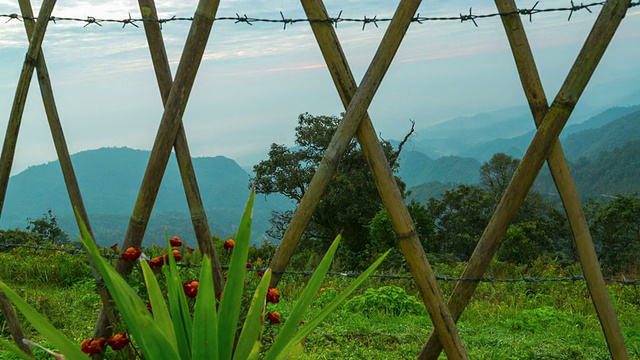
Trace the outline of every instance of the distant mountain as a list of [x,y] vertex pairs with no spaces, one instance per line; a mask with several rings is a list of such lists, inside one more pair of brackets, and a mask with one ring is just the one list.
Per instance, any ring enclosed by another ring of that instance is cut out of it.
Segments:
[[[571,172],[581,197],[585,200],[592,198],[598,199],[603,196],[608,197],[617,194],[623,194],[627,195],[633,192],[640,192],[640,140],[634,140],[612,150],[603,152],[593,159],[583,157],[570,165]],[[542,193],[557,195],[557,191],[552,179],[546,169],[536,182],[535,188]]]
[[[640,105],[626,107],[616,107],[610,108],[592,117],[581,123],[567,126],[560,135],[566,153],[568,148],[574,148],[576,152],[584,152],[584,149],[577,144],[585,140],[584,146],[594,139],[602,126],[604,131],[614,131],[603,126],[628,115],[640,111]],[[518,136],[507,138],[499,138],[477,144],[458,154],[463,157],[472,157],[481,162],[485,162],[489,160],[494,153],[502,152],[517,158],[522,158],[535,134],[535,130],[533,127],[530,131]],[[601,148],[594,146],[594,151],[584,156],[592,156],[597,155],[600,151],[612,148],[605,145]],[[567,157],[573,159],[580,155],[573,152],[567,153]],[[636,125],[628,124],[624,126],[635,128]],[[589,136],[584,132],[588,130],[591,131]],[[634,137],[629,134],[627,141]],[[617,135],[611,135],[615,138]],[[589,140],[585,139],[590,136]]]
[[[142,179],[151,152],[124,148],[103,148],[77,153],[71,157],[83,197],[97,241],[103,245],[122,242]],[[0,223],[3,228],[25,227],[27,218],[40,218],[49,208],[55,212],[63,229],[71,235],[78,234],[59,163],[57,161],[32,167],[10,178],[5,205]],[[193,162],[202,198],[213,233],[224,238],[235,232],[249,194],[248,183],[249,175],[230,159],[220,156],[214,157],[193,158]],[[163,242],[165,228],[173,235],[178,235],[195,245],[195,240],[185,196],[175,156],[172,155],[159,192],[143,243]],[[270,197],[256,196],[253,237],[255,241],[261,241],[267,228],[271,210],[280,210],[291,206],[284,197]]]
[[[562,136],[563,148],[579,188],[583,189],[582,195],[587,197],[602,194],[612,195],[617,191],[640,191],[640,185],[636,171],[627,169],[640,159],[640,153],[635,152],[634,141],[640,141],[640,105],[610,108],[584,122],[567,128],[568,136]],[[462,153],[461,157],[442,157],[435,159],[415,151],[401,156],[399,174],[414,193],[413,198],[426,199],[435,192],[446,188],[445,183],[477,183],[480,163],[488,161],[495,153],[504,152],[516,158],[522,158],[536,131],[530,131],[521,135],[507,139],[497,139],[475,145]],[[545,167],[536,186],[544,193],[556,194],[551,178]],[[608,169],[606,174],[601,173],[601,169]]]
[[571,135],[562,141],[566,156],[569,160],[575,160],[581,157],[586,157],[592,159],[596,158],[602,151],[609,151],[619,147],[633,140],[640,140],[640,111],[636,111],[608,123],[598,128],[585,130]]
[[454,156],[445,156],[434,160],[419,152],[409,152],[401,155],[400,162],[400,168],[398,174],[409,187],[435,181],[442,182],[472,183],[480,181],[478,173],[481,164],[476,160],[472,158],[466,158]]
[[444,194],[447,190],[454,189],[460,185],[460,183],[455,183],[430,182],[415,186],[409,189],[410,193],[407,200],[415,200],[425,205],[428,203],[431,198],[441,199]]
[[444,122],[422,128],[416,131],[412,137],[410,150],[418,151],[436,157],[451,155],[461,156],[473,146],[500,138],[509,138],[521,135],[534,129],[533,121],[529,110],[525,107],[516,107],[469,116],[458,117]]
[[561,138],[565,138],[572,134],[586,130],[599,128],[614,120],[618,119],[634,112],[640,111],[640,103],[639,105],[620,107],[612,107],[596,115],[581,123],[568,126],[564,129],[561,135]]

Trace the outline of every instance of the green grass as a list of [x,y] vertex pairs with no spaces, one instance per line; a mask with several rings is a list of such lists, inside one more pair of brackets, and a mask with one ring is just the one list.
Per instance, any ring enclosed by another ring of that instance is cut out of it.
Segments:
[[[608,359],[609,355],[602,331],[584,281],[558,283],[550,282],[536,284],[527,282],[480,284],[472,300],[459,322],[459,332],[472,359]],[[84,256],[17,249],[0,255],[0,277],[64,333],[79,345],[83,339],[91,336],[100,307],[100,301]],[[380,297],[387,302],[392,302],[394,297],[403,300],[394,306],[362,310],[343,306],[334,312],[306,339],[304,359],[414,359],[433,328],[425,311],[420,314],[397,309],[412,303],[406,297],[395,294],[391,297]],[[611,283],[608,288],[616,310],[631,359],[640,359],[640,288]],[[556,269],[541,261],[528,269],[500,263],[493,264],[490,273],[500,278],[543,277],[571,276],[579,273],[579,267],[573,266]],[[278,287],[282,295],[280,304],[269,304],[268,311],[279,311],[284,322],[309,278],[286,274]],[[351,283],[352,279],[328,276],[306,317],[312,317],[341,290]],[[418,296],[418,291],[411,280],[393,280],[371,278],[353,295],[358,296],[366,293],[367,288],[379,288],[392,285],[403,288],[409,295]],[[454,277],[461,273],[462,263],[452,266],[437,265],[438,274]],[[265,331],[266,349],[282,325],[269,325]],[[23,327],[32,341],[46,344],[26,322]],[[450,293],[455,283],[441,282],[445,298]],[[4,338],[9,336],[4,320],[0,319],[0,333]],[[183,270],[183,279],[191,279],[195,274],[194,269]],[[0,350],[0,359],[11,358]],[[135,283],[141,280],[135,277],[131,281]]]

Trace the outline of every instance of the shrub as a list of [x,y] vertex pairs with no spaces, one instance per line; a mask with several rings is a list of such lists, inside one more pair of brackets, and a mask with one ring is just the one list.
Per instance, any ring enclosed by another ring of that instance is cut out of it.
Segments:
[[397,316],[408,314],[415,315],[420,315],[424,314],[424,307],[422,303],[417,300],[415,296],[408,295],[404,289],[396,286],[384,286],[376,289],[370,288],[362,294],[353,298],[346,303],[345,307],[348,311],[357,312],[364,314],[381,313]]

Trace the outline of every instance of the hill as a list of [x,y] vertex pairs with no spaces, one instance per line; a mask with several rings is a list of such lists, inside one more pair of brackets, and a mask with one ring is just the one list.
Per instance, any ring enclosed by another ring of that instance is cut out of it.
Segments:
[[[569,165],[580,195],[584,201],[591,198],[597,199],[603,196],[608,197],[617,194],[627,195],[633,192],[640,192],[640,148],[640,140],[635,140],[608,151],[604,151],[593,159],[583,157]],[[545,169],[536,183],[535,189],[543,193],[557,195],[557,191],[549,172]]]
[[434,160],[419,152],[412,151],[401,155],[400,162],[400,168],[398,174],[408,186],[406,187],[411,187],[425,183],[435,181],[440,182],[473,183],[479,181],[478,171],[480,167],[480,163],[476,160],[472,158],[466,158],[454,156],[445,156]]
[[589,129],[570,135],[563,141],[566,157],[571,160],[576,160],[581,157],[586,157],[592,159],[596,158],[602,151],[609,151],[621,146],[632,140],[640,140],[640,111],[636,111],[607,123],[599,128]]
[[[103,148],[78,153],[72,156],[74,167],[89,216],[98,242],[103,245],[121,241],[124,236],[149,157],[150,152],[125,148]],[[0,223],[3,228],[25,227],[27,218],[38,218],[49,209],[54,211],[63,229],[71,235],[76,234],[77,229],[59,165],[57,161],[31,167],[10,179],[5,206]],[[213,233],[223,238],[234,232],[249,194],[248,183],[249,175],[230,159],[219,156],[213,157],[194,158],[193,163],[199,183],[202,198]],[[145,244],[163,241],[165,228],[170,233],[195,242],[186,200],[175,156],[172,155],[159,192],[144,240]],[[254,214],[253,241],[261,241],[267,228],[271,210],[280,210],[289,206],[288,201],[282,197],[257,197]]]

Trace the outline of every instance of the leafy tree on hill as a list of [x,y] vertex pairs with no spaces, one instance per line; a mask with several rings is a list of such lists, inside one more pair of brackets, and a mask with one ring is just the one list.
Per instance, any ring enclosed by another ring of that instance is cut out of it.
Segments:
[[504,153],[496,153],[489,161],[482,164],[479,171],[481,183],[498,201],[508,186],[519,164],[519,160],[512,157]]
[[53,214],[52,210],[50,210],[42,216],[44,217],[34,220],[28,219],[28,224],[25,230],[17,229],[0,229],[0,242],[11,244],[25,244],[30,243],[41,244],[45,243],[68,244],[69,242],[69,237],[58,225],[56,216]]
[[[480,173],[482,180],[481,185],[461,185],[454,189],[446,191],[442,199],[430,199],[427,208],[427,214],[433,219],[435,226],[434,238],[439,247],[431,251],[451,254],[458,260],[465,261],[471,256],[501,197],[517,168],[519,161],[506,154],[498,153],[492,159],[481,166]],[[565,216],[555,205],[545,200],[538,192],[530,192],[508,231],[497,255],[500,260],[523,264],[528,264],[539,256],[549,255],[566,257],[571,251],[569,232]]]
[[640,197],[637,192],[628,196],[618,195],[607,201],[591,201],[587,206],[590,220],[590,228],[601,264],[611,272],[622,271],[629,267],[640,265]]
[[[354,138],[349,144],[326,191],[321,200],[303,236],[302,246],[319,245],[323,248],[329,245],[331,241],[341,231],[348,249],[356,255],[365,249],[369,236],[368,224],[380,209],[381,203],[373,178],[363,154]],[[302,199],[341,119],[334,116],[314,116],[308,113],[299,115],[294,148],[289,148],[280,144],[272,144],[267,159],[254,166],[255,177],[251,180],[256,188],[257,193],[266,194],[280,193],[297,203]],[[269,235],[277,239],[281,238],[292,216],[293,211],[273,212]],[[389,142],[382,140],[381,144],[388,159],[395,159],[397,154]],[[400,188],[404,192],[404,183],[399,181]],[[398,165],[394,164],[392,169],[397,170]],[[306,240],[319,240],[311,242]]]

